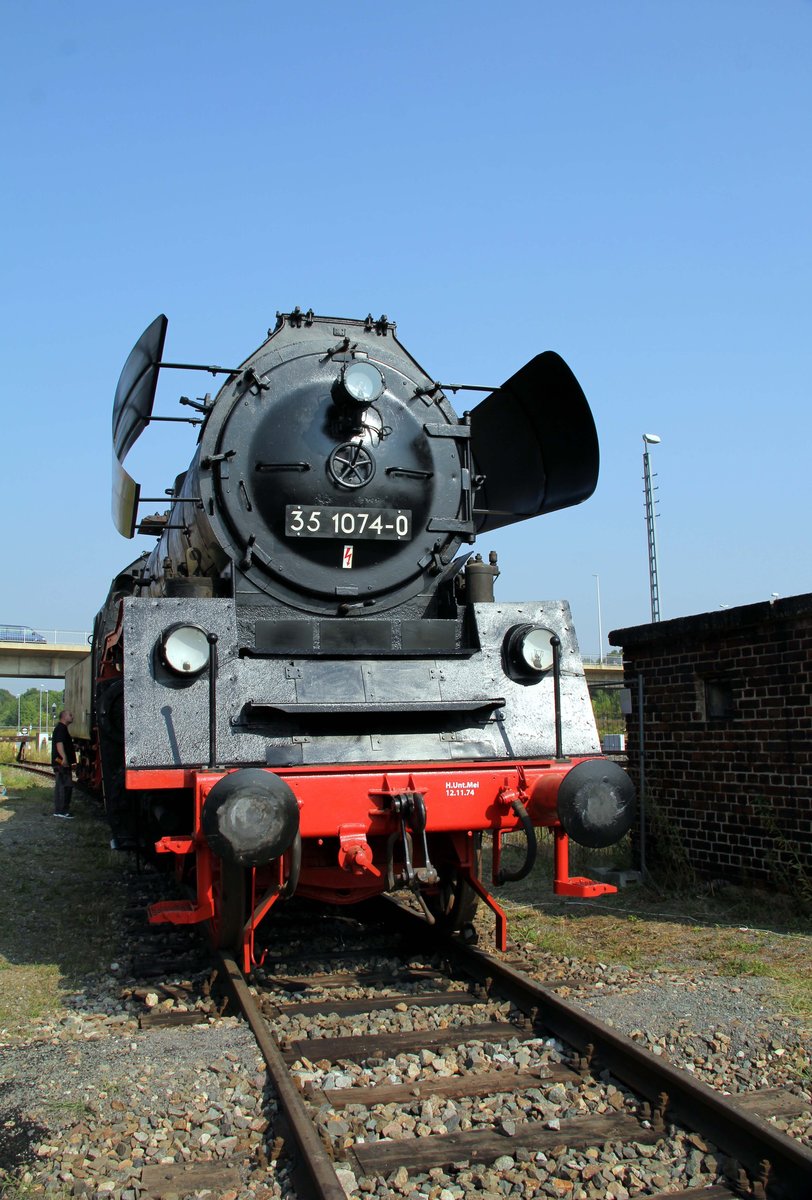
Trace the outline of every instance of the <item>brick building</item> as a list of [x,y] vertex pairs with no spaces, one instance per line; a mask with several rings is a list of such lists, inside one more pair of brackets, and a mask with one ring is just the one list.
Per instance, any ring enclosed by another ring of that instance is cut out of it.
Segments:
[[640,787],[640,679],[642,683],[642,716],[648,863],[681,871],[692,867],[700,876],[775,884],[812,894],[812,593],[615,631],[608,640],[623,649],[625,680],[633,701],[628,726],[629,769]]

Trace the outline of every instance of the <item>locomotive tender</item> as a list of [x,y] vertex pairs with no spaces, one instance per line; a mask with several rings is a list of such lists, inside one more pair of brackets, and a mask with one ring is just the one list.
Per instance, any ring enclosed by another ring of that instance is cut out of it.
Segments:
[[[490,530],[580,502],[593,492],[598,474],[598,441],[587,400],[565,362],[550,351],[537,356],[503,384],[458,418],[440,385],[405,351],[387,317],[362,321],[321,317],[298,309],[282,315],[262,346],[235,369],[162,362],[167,320],[159,316],[140,338],[124,367],[113,406],[114,518],[122,534],[153,533],[158,543],[117,576],[95,624],[92,653],[67,682],[67,700],[83,686],[93,698],[77,715],[89,772],[102,788],[116,845],[142,844],[173,856],[194,897],[152,905],[150,920],[183,924],[207,921],[216,943],[234,948],[247,971],[253,958],[255,930],[279,899],[294,894],[342,905],[409,888],[430,920],[463,929],[481,898],[497,915],[497,942],[505,946],[506,918],[480,874],[481,834],[493,834],[493,886],[528,873],[535,857],[536,827],[551,827],[555,840],[555,891],[588,896],[614,888],[568,875],[568,837],[594,847],[622,838],[633,818],[633,789],[623,770],[602,757],[569,608],[564,602],[501,603],[493,598],[497,563],[459,550]],[[217,397],[190,402],[200,426],[197,453],[171,490],[169,511],[139,520],[140,489],[123,468],[124,456],[152,417],[159,370],[177,367],[226,375]],[[518,828],[526,837],[525,862],[512,873],[502,865],[502,836]]]

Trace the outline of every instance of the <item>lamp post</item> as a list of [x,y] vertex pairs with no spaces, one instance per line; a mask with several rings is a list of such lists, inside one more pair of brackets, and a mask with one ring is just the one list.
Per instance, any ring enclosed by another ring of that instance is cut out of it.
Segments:
[[649,446],[659,444],[662,440],[657,434],[645,433],[642,435],[644,446],[643,458],[645,503],[648,549],[650,588],[651,618],[653,623],[660,621],[660,613],[658,572],[655,515]]
[[18,717],[17,728],[18,734],[21,730],[21,694],[23,693],[18,693]]
[[599,662],[602,667],[604,659],[603,648],[602,621],[601,606],[600,585],[599,574],[593,574],[596,582],[597,615],[598,619],[599,643]]

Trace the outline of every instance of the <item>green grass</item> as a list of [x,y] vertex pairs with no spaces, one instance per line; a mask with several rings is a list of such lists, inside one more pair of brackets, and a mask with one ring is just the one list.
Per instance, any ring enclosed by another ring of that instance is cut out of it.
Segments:
[[[734,886],[662,890],[638,884],[588,901],[555,896],[552,890],[553,868],[550,841],[541,839],[537,864],[527,879],[500,889],[497,898],[506,910],[512,939],[554,956],[686,975],[711,972],[725,978],[755,977],[767,980],[778,1008],[812,1025],[812,923],[791,894]],[[581,851],[572,855],[571,874],[589,876],[591,868],[611,862],[612,851],[597,854]],[[512,866],[520,859],[519,847],[507,847],[506,858]],[[618,866],[629,866],[629,847],[621,847]],[[486,856],[484,880],[489,878],[491,868]]]
[[[16,762],[17,746],[15,742],[5,742],[0,742],[0,773],[5,783],[6,768],[14,768]],[[46,752],[45,748],[38,750],[35,742],[29,742],[26,751],[26,760],[33,763],[50,764],[50,751]]]
[[47,1108],[53,1112],[72,1119],[77,1122],[85,1117],[93,1115],[95,1111],[91,1105],[82,1100],[51,1101],[47,1103]]
[[71,823],[52,819],[52,788],[19,770],[4,767],[0,773],[8,795],[0,801],[0,877],[7,885],[0,889],[0,1034],[17,1032],[32,1020],[59,1012],[65,991],[77,988],[84,976],[99,970],[109,961],[115,934],[111,899],[120,883],[120,868],[108,849],[109,837],[99,806],[75,789],[72,806],[75,818]]
[[731,977],[752,976],[760,976],[771,977],[774,973],[768,964],[758,959],[748,958],[724,957],[720,960],[715,956],[707,956],[708,961],[716,962],[718,974]]
[[[34,1200],[35,1197],[41,1200],[43,1193],[42,1184],[29,1183],[19,1179],[13,1179],[4,1181],[0,1179],[0,1200]],[[48,1195],[52,1200],[69,1200],[73,1193],[67,1185],[50,1185]]]

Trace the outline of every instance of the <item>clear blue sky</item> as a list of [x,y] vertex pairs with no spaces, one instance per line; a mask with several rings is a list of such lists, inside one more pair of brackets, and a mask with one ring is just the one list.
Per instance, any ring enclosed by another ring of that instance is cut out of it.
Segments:
[[[238,362],[262,340],[277,311],[299,305],[345,317],[387,312],[408,349],[436,379],[498,384],[541,349],[554,348],[570,362],[592,405],[603,449],[599,490],[585,505],[487,536],[478,548],[500,552],[502,599],[569,598],[585,654],[599,649],[595,575],[600,579],[602,631],[649,620],[641,433],[657,432],[661,605],[663,619],[811,590],[809,470],[812,242],[812,4],[807,0],[718,0],[482,3],[273,2],[63,3],[4,4],[2,64],[3,396],[0,508],[4,551],[1,621],[70,629],[87,629],[114,573],[153,542],[121,540],[110,520],[110,410],[117,377],[134,340],[159,311],[169,315],[167,357],[174,361]],[[193,433],[185,427],[152,426],[127,462],[148,495],[159,495],[192,456]],[[207,378],[165,374],[155,411],[176,415],[179,394],[201,394]]]

